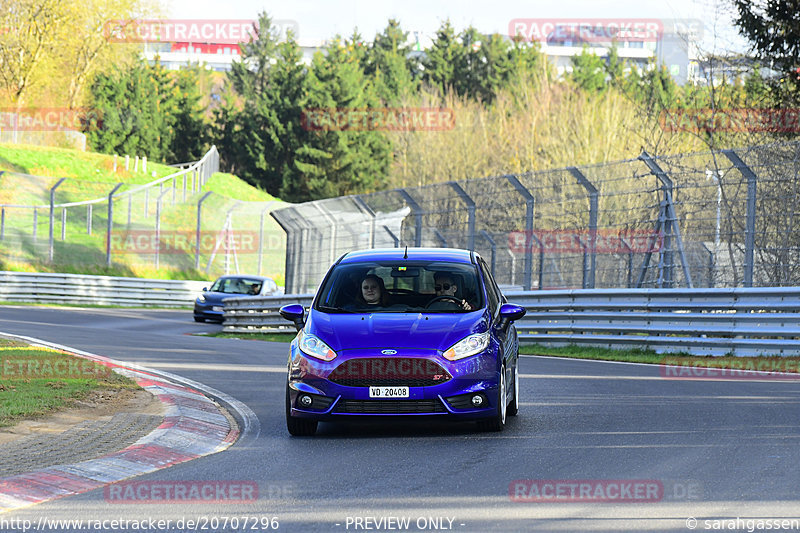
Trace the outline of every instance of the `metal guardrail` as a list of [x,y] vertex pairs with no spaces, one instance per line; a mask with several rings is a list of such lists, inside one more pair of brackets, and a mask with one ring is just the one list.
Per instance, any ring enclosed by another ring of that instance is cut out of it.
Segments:
[[[633,289],[522,291],[505,292],[508,300],[525,307],[528,312],[516,325],[522,341],[552,346],[581,345],[614,348],[650,348],[659,353],[685,352],[697,355],[800,355],[800,288],[772,288],[668,289]],[[225,332],[294,332],[293,326],[279,316],[278,309],[287,303],[299,303],[306,307],[311,306],[312,294],[247,299],[229,299],[225,301]]]
[[178,307],[192,306],[194,300],[209,283],[204,281],[159,280],[119,277],[64,274],[9,272],[0,272],[0,300],[14,302],[134,306]]
[[289,304],[300,303],[306,308],[310,307],[314,294],[300,294],[253,298],[228,298],[224,300],[224,323],[223,332],[239,333],[295,332],[294,325],[280,316],[279,311],[280,307]]

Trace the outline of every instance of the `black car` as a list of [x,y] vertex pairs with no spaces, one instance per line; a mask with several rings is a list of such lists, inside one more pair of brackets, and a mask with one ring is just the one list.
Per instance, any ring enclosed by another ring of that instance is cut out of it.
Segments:
[[257,297],[277,295],[282,293],[277,284],[272,278],[261,276],[239,275],[229,275],[218,278],[209,289],[203,287],[203,293],[195,301],[193,316],[196,322],[214,321],[222,323],[223,319],[223,301],[228,298],[235,297]]

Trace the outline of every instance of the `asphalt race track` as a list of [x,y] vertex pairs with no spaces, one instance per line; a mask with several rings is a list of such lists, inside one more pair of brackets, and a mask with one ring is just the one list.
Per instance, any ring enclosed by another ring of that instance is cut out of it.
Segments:
[[[220,481],[225,487],[258,484],[258,500],[241,504],[224,491],[210,503],[109,500],[102,489],[0,515],[0,532],[22,531],[24,523],[33,531],[280,531],[665,531],[781,529],[784,519],[795,519],[794,529],[800,530],[800,386],[799,382],[663,379],[657,366],[524,357],[521,362],[521,408],[502,433],[477,433],[471,425],[428,425],[411,422],[321,425],[316,438],[290,438],[284,426],[286,344],[210,338],[189,334],[218,331],[221,326],[193,323],[190,312],[105,309],[58,309],[18,306],[0,308],[0,331],[37,338],[175,374],[205,384],[246,404],[258,419],[229,450],[134,479],[170,485]],[[56,520],[84,520],[82,527],[59,525]],[[575,487],[589,488],[576,496]]]

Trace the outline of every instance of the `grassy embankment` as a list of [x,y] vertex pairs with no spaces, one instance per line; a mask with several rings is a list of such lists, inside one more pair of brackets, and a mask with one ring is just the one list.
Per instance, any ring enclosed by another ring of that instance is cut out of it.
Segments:
[[[5,208],[5,237],[0,244],[0,270],[95,274],[163,279],[210,279],[221,273],[224,266],[224,255],[219,249],[211,262],[213,250],[201,255],[201,269],[195,270],[194,250],[174,250],[160,254],[158,270],[152,253],[112,253],[112,267],[105,267],[107,204],[103,202],[92,207],[91,235],[88,230],[88,207],[67,207],[65,239],[61,240],[61,208],[54,213],[54,260],[48,261],[49,208],[38,208],[35,227],[37,238],[33,239],[34,209]],[[117,194],[124,194],[114,202],[114,230],[117,235],[129,231],[155,236],[156,203],[161,191],[156,187],[146,193],[142,191],[127,197],[124,193],[151,181],[175,173],[178,169],[151,162],[147,163],[147,173],[133,171],[133,160],[126,172],[123,158],[118,158],[115,172],[113,156],[66,149],[0,144],[0,171],[7,171],[0,178],[0,204],[48,206],[50,191],[60,178],[68,178],[55,189],[55,204],[106,197],[117,183],[123,183]],[[214,235],[224,226],[228,212],[234,206],[232,230],[257,232],[259,222],[253,211],[262,211],[264,202],[275,201],[273,197],[229,174],[217,173],[212,176],[202,190],[192,193],[192,178],[176,177],[174,198],[170,179],[162,197],[160,222],[162,251],[165,247],[164,235],[180,233],[192,237],[196,228],[197,202],[207,191],[213,193],[203,204],[203,231]],[[266,245],[262,260],[262,273],[273,276],[281,283],[283,278],[283,232],[270,217],[266,215],[264,223]],[[242,272],[255,272],[258,255],[252,252],[228,260],[231,269],[237,261]]]
[[137,385],[132,380],[112,372],[105,366],[55,350],[29,346],[21,342],[0,338],[0,358],[2,362],[0,369],[0,427],[10,426],[23,419],[41,416],[70,406],[77,400],[88,397],[95,392],[114,392],[123,389],[136,389]]

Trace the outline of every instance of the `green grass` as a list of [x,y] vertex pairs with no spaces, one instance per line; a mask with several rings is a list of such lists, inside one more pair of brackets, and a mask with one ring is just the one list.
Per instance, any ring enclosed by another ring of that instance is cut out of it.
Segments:
[[[629,349],[623,350],[573,345],[562,347],[548,347],[537,344],[524,344],[520,343],[519,354],[547,356],[568,357],[586,359],[616,361],[657,364],[664,361],[664,354],[657,354],[654,350],[642,349]],[[690,354],[679,354],[688,356]]]
[[[112,266],[106,267],[107,204],[97,204],[92,211],[92,230],[90,235],[87,226],[89,211],[84,205],[68,208],[66,213],[65,240],[61,240],[61,208],[54,213],[54,260],[49,262],[49,209],[40,207],[35,225],[33,209],[5,208],[5,239],[0,244],[0,270],[52,272],[166,279],[213,279],[225,272],[226,258],[230,268],[245,273],[258,273],[259,261],[255,251],[227,258],[221,249],[201,252],[200,269],[195,269],[195,249],[183,250],[161,255],[156,269],[154,253],[112,252]],[[158,187],[119,198],[114,202],[114,234],[120,235],[129,230],[137,235],[155,235],[157,197],[161,196],[160,227],[163,235],[183,235],[193,239],[197,223],[197,202],[207,192],[213,192],[202,204],[202,231],[217,237],[230,212],[233,231],[259,235],[261,216],[266,202],[275,201],[274,197],[230,174],[214,173],[201,191],[191,192],[191,176],[182,176],[175,179],[176,190],[173,204],[172,179],[166,182],[163,197]],[[124,172],[124,159],[118,159],[118,171],[114,173],[112,156],[67,149],[0,144],[0,169],[45,177],[34,178],[10,174],[0,175],[0,204],[48,205],[51,189],[60,177],[69,178],[56,188],[55,203],[73,202],[106,197],[117,182],[124,182],[121,193],[154,179],[149,173],[155,168],[157,178],[173,173],[178,169],[148,162],[148,175]],[[280,285],[284,278],[285,234],[272,217],[265,215],[260,273],[273,277]]]
[[227,197],[238,200],[256,202],[280,201],[268,193],[249,184],[234,175],[220,172],[213,174],[206,184],[205,190],[214,192]]
[[693,355],[685,352],[661,353],[646,349],[635,349],[619,350],[597,347],[588,347],[573,345],[562,347],[548,347],[536,344],[520,344],[520,354],[559,357],[651,364],[669,364],[673,361],[691,362],[691,366],[701,366],[707,363],[710,367],[731,369],[742,368],[751,370],[768,369],[772,368],[781,372],[800,372],[800,367],[797,363],[797,358],[784,357],[780,356],[761,356],[749,357],[729,355],[719,356],[710,356]]
[[[117,173],[113,169],[113,156],[71,149],[11,144],[0,144],[0,170],[15,172],[37,176],[64,177],[85,181],[111,183],[123,182],[127,183],[142,184],[173,173],[178,169],[148,161],[146,174],[142,172],[141,160],[138,174],[133,172],[133,157],[130,162],[129,170],[125,171],[124,157],[117,157]],[[151,176],[154,170],[157,177]]]
[[105,390],[136,389],[137,385],[129,379],[112,372],[85,359],[72,356],[59,351],[27,346],[19,342],[0,338],[0,359],[3,363],[0,367],[0,427],[11,426],[23,419],[39,417],[70,406],[78,399],[85,397],[94,391]]
[[210,334],[205,336],[220,338],[225,338],[253,340],[290,343],[296,335],[296,332],[288,333],[228,333],[221,332]]

